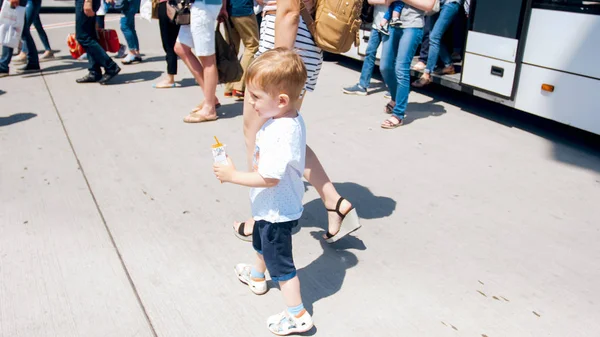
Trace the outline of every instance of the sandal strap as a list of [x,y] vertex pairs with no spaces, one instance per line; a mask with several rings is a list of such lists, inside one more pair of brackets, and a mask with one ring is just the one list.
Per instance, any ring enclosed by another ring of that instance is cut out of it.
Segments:
[[239,234],[243,236],[248,236],[245,233],[245,222],[244,222],[240,223],[240,224],[238,228],[238,232],[237,230],[238,234]]
[[[346,215],[341,213],[340,208],[342,202],[347,199],[341,197],[340,198],[337,203],[335,209],[325,209],[329,212],[336,212],[342,219],[342,220],[344,219]],[[331,234],[328,231],[327,235]]]

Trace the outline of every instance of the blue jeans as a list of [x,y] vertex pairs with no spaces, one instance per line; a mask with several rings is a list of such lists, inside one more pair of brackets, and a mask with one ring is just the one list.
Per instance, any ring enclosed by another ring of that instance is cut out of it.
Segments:
[[359,83],[361,87],[366,89],[369,87],[372,75],[376,60],[376,56],[378,48],[382,40],[382,33],[372,28],[371,33],[369,38],[365,57],[362,68]]
[[402,10],[404,6],[404,3],[401,1],[395,1],[391,3],[383,18],[388,21],[390,21],[392,17],[392,13],[395,12],[401,13]]
[[383,51],[380,66],[380,70],[391,94],[391,100],[397,103],[392,111],[393,115],[400,119],[404,119],[406,110],[408,103],[408,98],[410,91],[410,70],[411,62],[421,41],[423,34],[423,28],[398,28],[392,27],[390,30],[390,36],[383,36]]
[[120,26],[128,45],[129,50],[139,50],[139,42],[137,34],[135,27],[135,15],[139,12],[141,0],[130,0],[125,2],[125,5],[122,12],[123,14],[120,21]]
[[[86,51],[88,60],[88,69],[91,75],[98,77],[102,75],[101,67],[104,67],[106,72],[114,73],[118,68],[115,62],[110,58],[99,44],[95,24],[96,26],[96,21],[95,16],[89,17],[85,15],[83,8],[84,0],[76,0],[75,4],[76,14],[76,37],[78,42],[83,48]],[[95,13],[100,5],[100,0],[93,0],[93,9]]]
[[[51,49],[49,42],[48,37],[44,29],[40,19],[39,12],[34,19],[33,21],[33,25],[38,33],[40,39],[44,47],[44,50],[48,51],[52,50]],[[24,53],[28,53],[27,44],[23,44],[22,50]]]
[[444,34],[452,22],[460,7],[460,2],[453,2],[442,5],[440,12],[436,18],[432,18],[433,27],[431,30],[429,38],[429,50],[426,69],[425,68],[425,73],[432,73],[438,60],[438,55],[445,67],[453,64],[451,57],[446,47],[441,45],[441,40]]
[[[34,41],[30,31],[31,26],[35,17],[38,16],[41,6],[41,0],[29,0],[26,4],[25,20],[22,34],[22,38],[27,46],[27,50],[31,51],[27,54],[27,65],[30,67],[39,67],[39,63],[38,52]],[[8,72],[10,63],[12,59],[13,48],[6,47],[2,46],[2,55],[0,59],[0,72]],[[20,4],[24,4],[22,0]]]

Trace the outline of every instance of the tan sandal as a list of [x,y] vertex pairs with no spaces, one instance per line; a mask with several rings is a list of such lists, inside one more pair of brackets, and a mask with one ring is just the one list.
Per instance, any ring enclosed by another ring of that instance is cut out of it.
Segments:
[[[381,124],[381,128],[386,129],[394,129],[399,127],[403,125],[403,119],[401,119],[393,115],[391,117],[387,119]],[[395,119],[397,122],[398,123],[394,123],[393,119]]]
[[200,123],[205,122],[216,121],[218,118],[218,116],[209,117],[196,113],[192,113],[185,117],[183,121],[186,123]]

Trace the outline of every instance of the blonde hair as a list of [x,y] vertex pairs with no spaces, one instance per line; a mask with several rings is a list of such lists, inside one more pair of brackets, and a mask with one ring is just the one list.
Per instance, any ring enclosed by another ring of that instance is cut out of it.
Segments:
[[298,100],[304,88],[307,77],[307,70],[300,56],[295,52],[283,47],[279,47],[268,51],[256,58],[248,68],[246,74],[246,83],[254,85],[268,93],[274,95],[285,94],[289,96],[292,101]]

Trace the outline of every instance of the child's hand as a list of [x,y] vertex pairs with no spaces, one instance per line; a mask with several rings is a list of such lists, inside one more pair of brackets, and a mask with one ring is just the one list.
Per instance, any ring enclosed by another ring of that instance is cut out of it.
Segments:
[[228,163],[227,165],[223,164],[219,164],[215,163],[213,166],[213,170],[215,174],[216,178],[222,182],[231,182],[233,176],[236,171],[236,169],[230,157],[228,155],[227,159]]

